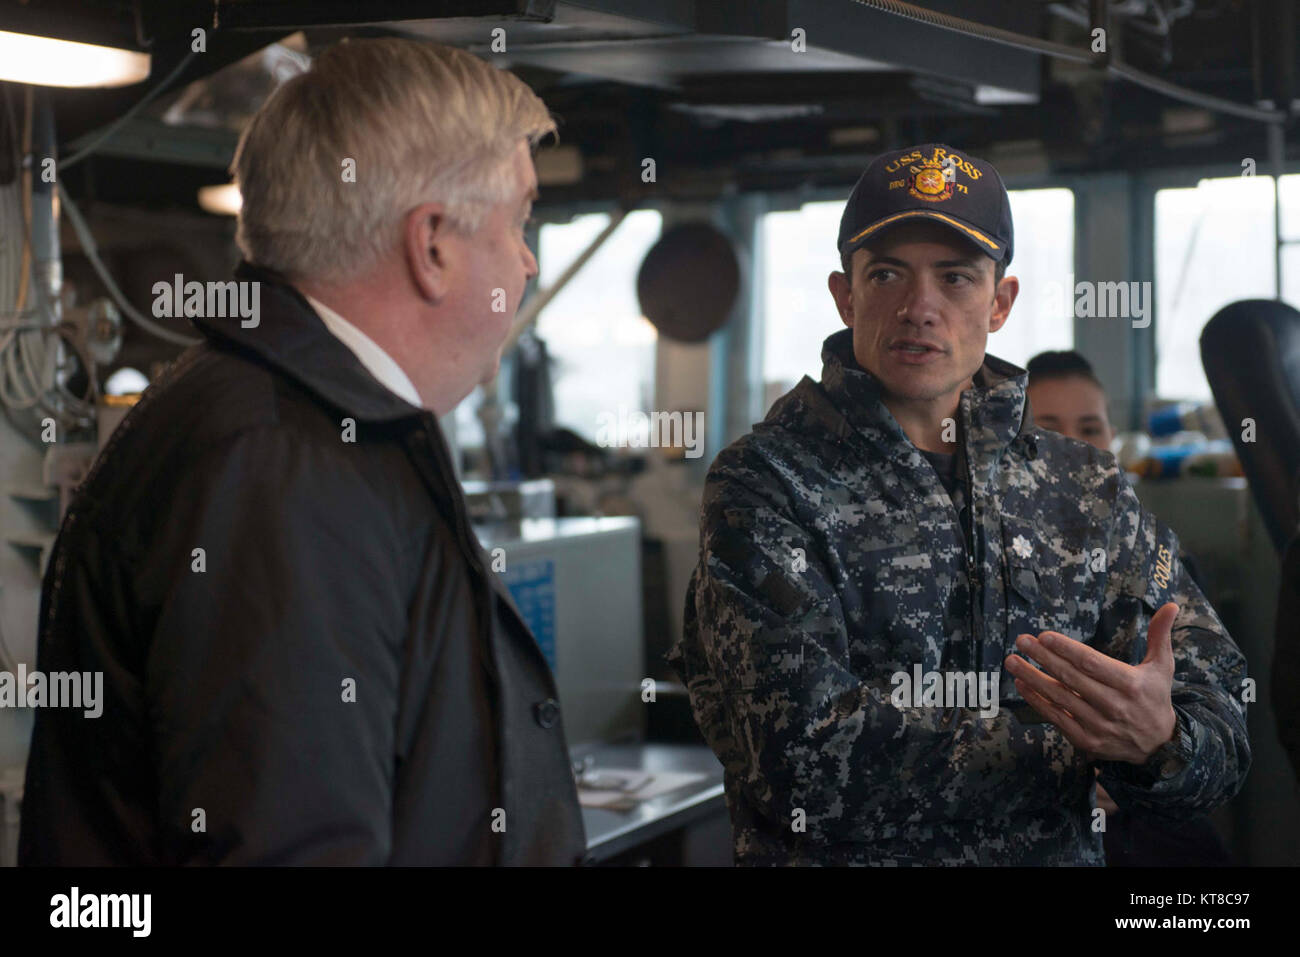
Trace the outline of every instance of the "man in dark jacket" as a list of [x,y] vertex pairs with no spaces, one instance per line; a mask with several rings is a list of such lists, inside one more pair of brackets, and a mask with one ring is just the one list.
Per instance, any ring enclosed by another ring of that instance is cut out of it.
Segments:
[[774,404],[765,421],[723,451],[710,468],[703,501],[700,560],[688,592],[684,633],[669,657],[687,686],[697,723],[724,765],[737,862],[749,864],[1042,865],[1104,863],[1093,770],[1119,806],[1175,818],[1205,813],[1238,792],[1251,761],[1242,699],[1245,659],[1179,561],[1176,536],[1142,508],[1111,454],[1035,427],[1025,408],[1026,373],[985,351],[987,336],[1006,322],[1019,285],[1002,271],[1013,250],[1008,194],[992,166],[937,143],[879,156],[863,175],[845,207],[838,244],[846,272],[831,273],[829,286],[846,327],[825,340],[821,383],[806,379]]
[[474,536],[438,422],[480,381],[492,375],[526,282],[538,269],[521,230],[537,185],[529,150],[554,127],[545,107],[518,79],[460,51],[387,38],[344,42],[274,94],[244,132],[234,165],[245,201],[240,224],[239,313],[194,316],[207,341],[188,350],[142,397],[96,462],[65,517],[44,583],[38,656],[40,670],[104,672],[103,715],[93,720],[73,710],[39,710],[28,767],[19,854],[23,864],[573,864],[586,853],[583,829],[552,674]]

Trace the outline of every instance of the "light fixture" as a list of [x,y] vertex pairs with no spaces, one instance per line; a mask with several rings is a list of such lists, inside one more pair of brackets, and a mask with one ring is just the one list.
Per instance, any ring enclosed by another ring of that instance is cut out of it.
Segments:
[[61,87],[116,87],[140,82],[148,77],[151,69],[151,58],[149,54],[113,47],[0,30],[0,80],[28,84]]
[[235,182],[226,184],[205,186],[198,189],[198,201],[201,208],[210,213],[233,216],[238,215],[242,205],[242,197]]

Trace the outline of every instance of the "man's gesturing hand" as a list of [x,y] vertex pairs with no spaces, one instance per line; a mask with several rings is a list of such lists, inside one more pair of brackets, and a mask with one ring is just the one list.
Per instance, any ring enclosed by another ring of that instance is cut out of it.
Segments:
[[1042,673],[1014,653],[1006,658],[1006,667],[1016,677],[1015,686],[1029,704],[1064,733],[1068,740],[1095,760],[1108,760],[1142,764],[1174,734],[1177,720],[1171,701],[1174,664],[1170,631],[1180,606],[1171,602],[1162,606],[1150,619],[1146,657],[1138,666],[1129,665],[1059,633],[1048,631],[1037,636],[1019,635],[1016,649],[1042,666]]

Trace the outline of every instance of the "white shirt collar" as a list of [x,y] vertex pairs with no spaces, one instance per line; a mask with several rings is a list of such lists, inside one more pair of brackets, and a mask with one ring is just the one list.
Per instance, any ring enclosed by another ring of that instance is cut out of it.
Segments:
[[330,332],[354,353],[363,366],[383,385],[395,394],[417,408],[424,408],[418,392],[404,371],[388,353],[361,330],[324,304],[303,292],[305,297]]

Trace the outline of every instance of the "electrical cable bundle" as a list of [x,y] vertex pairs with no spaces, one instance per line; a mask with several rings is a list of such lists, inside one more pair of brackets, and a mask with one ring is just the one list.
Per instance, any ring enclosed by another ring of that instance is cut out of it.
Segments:
[[[18,255],[0,246],[0,335],[0,403],[8,414],[29,412],[39,418],[50,417],[65,428],[85,427],[93,422],[98,391],[93,365],[76,325],[61,321],[42,284],[32,282],[32,170],[30,161],[34,102],[30,86],[25,91],[21,131],[8,88],[5,92],[4,118],[9,134],[5,139],[13,145],[13,169],[19,172],[11,185],[0,187],[0,237],[7,246],[11,237],[21,237],[21,251]],[[66,353],[76,354],[86,373],[88,385],[85,395],[76,395],[67,388],[68,368]]]

